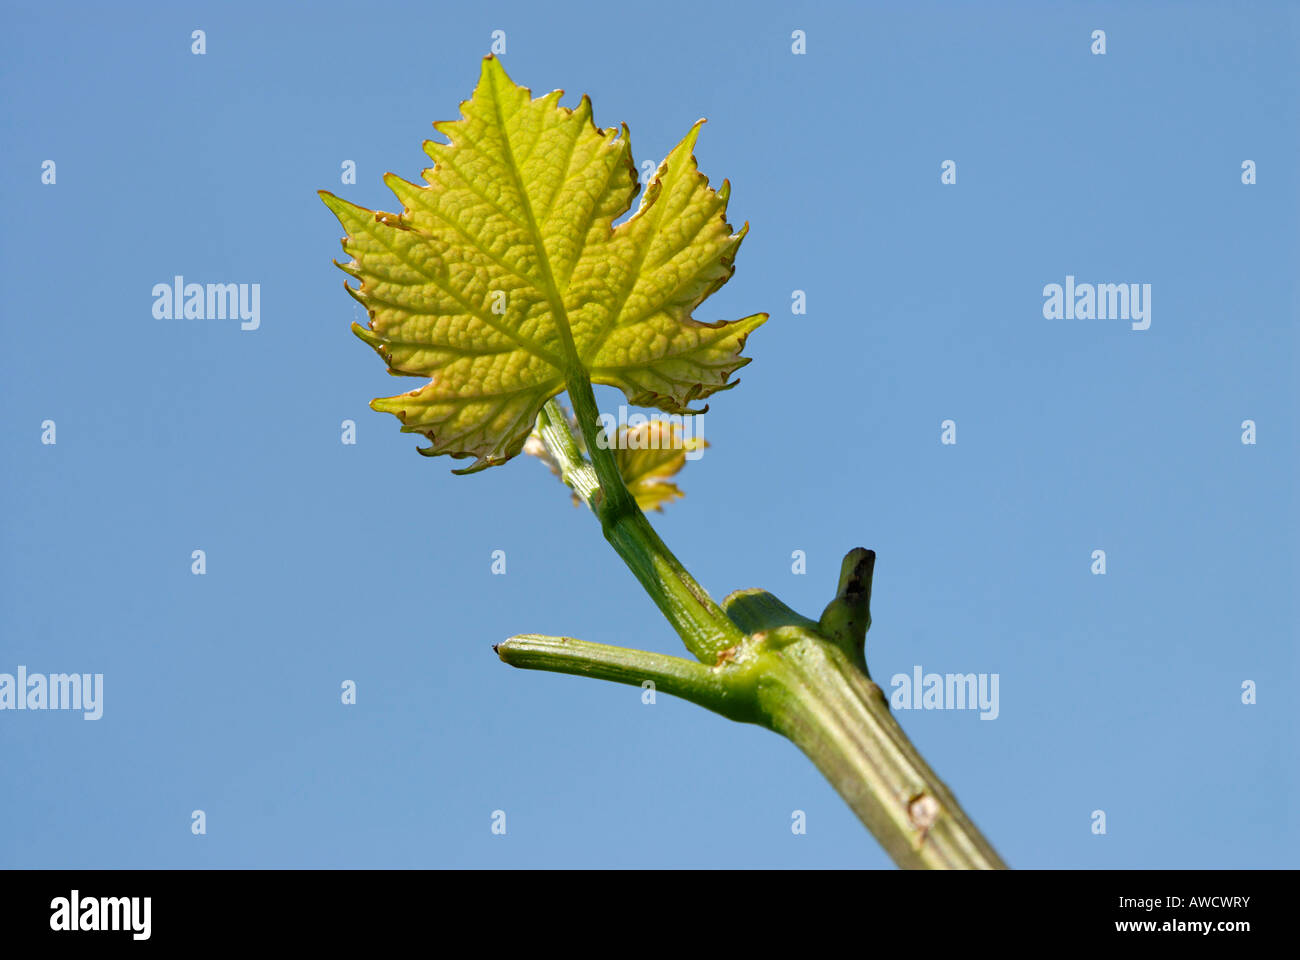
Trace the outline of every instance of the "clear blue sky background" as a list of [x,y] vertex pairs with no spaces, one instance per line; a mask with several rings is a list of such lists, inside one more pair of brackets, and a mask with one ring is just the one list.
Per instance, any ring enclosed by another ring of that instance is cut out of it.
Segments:
[[[4,4],[0,32],[3,307],[0,670],[103,672],[105,715],[0,712],[0,864],[8,866],[886,866],[889,861],[817,772],[787,741],[665,697],[643,706],[637,689],[506,668],[489,644],[523,631],[680,652],[680,645],[584,513],[536,460],[459,478],[366,402],[404,387],[348,329],[357,312],[334,266],[341,231],[315,190],[392,210],[383,172],[418,178],[431,121],[456,117],[497,28],[507,32],[506,70],[536,92],[591,93],[599,125],[630,124],[635,158],[658,160],[701,115],[700,168],[733,183],[732,221],[752,223],[733,281],[696,313],[706,322],[769,310],[738,389],[718,397],[706,419],[707,454],[682,474],[688,494],[655,523],[714,596],[762,585],[813,617],[832,594],[841,554],[859,544],[879,551],[869,659],[878,680],[912,670],[999,673],[1001,715],[991,723],[970,712],[903,712],[900,721],[1012,866],[1295,866],[1297,626],[1297,13],[1291,4],[751,4],[739,13],[700,0],[650,4]],[[261,283],[261,330],[219,320],[154,320],[150,288],[181,273],[190,281]],[[1044,320],[1042,287],[1065,279],[1152,284],[1152,327],[1140,333],[1118,320]],[[340,705],[341,681],[357,682],[358,705]],[[1239,442],[1244,418],[1258,422],[1258,445]],[[343,419],[357,420],[357,445],[339,443]],[[957,161],[958,184],[940,185],[940,163]],[[207,551],[207,575],[191,575],[191,550]],[[190,834],[193,809],[207,811],[207,836]],[[957,421],[957,446],[939,444],[945,418]],[[1093,29],[1107,31],[1107,55],[1089,53]],[[207,55],[191,55],[191,30],[206,30]],[[40,444],[42,420],[57,421],[57,445]],[[1107,551],[1107,575],[1090,574],[1092,550]],[[807,291],[807,315],[791,315],[792,290]],[[507,836],[489,832],[494,809],[507,811]],[[507,575],[490,575],[494,549],[507,551]],[[791,54],[792,30],[807,31],[807,55]],[[340,185],[342,161],[356,161],[357,185]],[[1245,159],[1258,163],[1258,185],[1239,182]],[[807,812],[808,834],[791,834],[792,810]],[[1242,681],[1258,683],[1258,704],[1241,704]],[[807,575],[791,573],[793,550],[807,551]],[[45,159],[57,161],[57,184],[40,183]]]

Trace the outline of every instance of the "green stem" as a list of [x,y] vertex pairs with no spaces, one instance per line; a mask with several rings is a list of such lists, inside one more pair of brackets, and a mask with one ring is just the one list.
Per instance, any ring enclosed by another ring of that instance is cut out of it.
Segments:
[[762,666],[757,686],[760,709],[770,727],[790,739],[812,760],[900,867],[911,869],[1003,869],[1007,867],[899,726],[880,687],[866,677],[839,646],[807,634],[782,647],[777,655]]
[[621,475],[612,447],[613,437],[607,437],[601,442],[599,411],[590,381],[582,371],[567,378],[567,392],[574,407],[574,414],[599,481],[601,494],[593,508],[603,522],[639,510]]
[[600,520],[603,533],[691,651],[702,662],[713,665],[719,653],[743,641],[744,633],[733,623],[660,538],[626,487],[610,443],[599,440],[599,419],[590,382],[570,384],[570,394],[591,461],[585,460],[556,400],[547,401],[539,418],[539,434],[560,468],[562,478],[585,500]]
[[570,428],[564,413],[557,400],[552,399],[544,405],[537,422],[538,432],[545,446],[558,466],[561,478],[580,498],[595,510],[600,484],[592,465],[585,459]]
[[743,722],[758,722],[754,696],[719,671],[692,660],[644,651],[592,643],[570,638],[520,634],[496,645],[494,649],[502,661],[516,667],[585,676],[643,687],[648,680],[653,682],[655,690],[685,699],[732,719]]
[[739,721],[757,723],[784,735],[809,756],[899,866],[906,868],[1005,868],[1004,863],[902,731],[879,687],[869,679],[864,654],[875,554],[859,547],[844,558],[836,596],[815,623],[763,591],[737,591],[720,608],[696,582],[657,535],[627,489],[612,451],[598,441],[599,420],[589,381],[570,383],[570,394],[591,461],[586,460],[558,402],[548,401],[538,421],[538,431],[567,484],[596,512],[605,535],[701,664],[648,652],[534,635],[515,637],[495,647],[502,660],[518,667],[581,675],[638,685],[652,679],[657,688]]

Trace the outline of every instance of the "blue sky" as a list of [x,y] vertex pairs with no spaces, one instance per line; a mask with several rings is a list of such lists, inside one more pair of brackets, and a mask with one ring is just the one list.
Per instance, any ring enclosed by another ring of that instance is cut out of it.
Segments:
[[[535,92],[590,93],[600,126],[629,123],[635,159],[658,161],[701,115],[700,169],[732,183],[731,220],[752,224],[731,282],[695,313],[703,321],[773,314],[750,340],[740,388],[718,396],[704,422],[710,449],[681,475],[688,496],[652,518],[666,540],[714,596],[761,585],[813,617],[832,595],[841,555],[858,544],[878,551],[868,662],[879,683],[914,669],[999,675],[998,719],[958,710],[900,711],[900,722],[1010,864],[1023,867],[1271,867],[1296,865],[1297,298],[1297,11],[1288,4],[754,4],[735,15],[723,4],[22,4],[5,2],[0,33],[4,304],[10,337],[1,358],[0,671],[103,673],[103,717],[52,711],[0,711],[0,865],[26,867],[640,867],[888,866],[886,856],[808,761],[783,739],[664,696],[648,707],[637,689],[507,668],[490,644],[526,631],[681,653],[680,643],[568,493],[532,459],[461,478],[366,403],[404,388],[348,329],[358,312],[333,264],[341,231],[315,190],[392,210],[383,172],[417,178],[431,121],[454,118],[498,29],[506,32],[505,69]],[[151,288],[173,279],[261,284],[260,323],[153,318]],[[1045,320],[1043,287],[1081,282],[1151,284],[1151,328],[1115,319]],[[357,444],[340,443],[342,420],[356,420]],[[807,835],[791,833],[792,810],[806,811]],[[357,704],[340,704],[342,681],[356,682]],[[339,183],[343,161],[356,161],[356,185]],[[506,811],[506,835],[490,832],[492,811]],[[945,419],[956,422],[957,444],[939,442]],[[205,550],[207,573],[191,574],[193,550]]]

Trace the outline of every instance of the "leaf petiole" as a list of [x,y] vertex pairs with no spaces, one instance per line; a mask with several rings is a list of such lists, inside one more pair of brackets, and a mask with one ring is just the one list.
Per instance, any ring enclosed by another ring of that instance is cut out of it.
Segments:
[[712,665],[721,652],[743,641],[744,633],[696,581],[658,535],[626,487],[614,457],[613,450],[597,442],[599,419],[590,383],[585,381],[586,390],[572,389],[570,395],[592,462],[583,456],[557,400],[547,401],[538,419],[538,433],[560,470],[562,479],[589,505],[600,521],[605,536],[691,651],[701,662]]

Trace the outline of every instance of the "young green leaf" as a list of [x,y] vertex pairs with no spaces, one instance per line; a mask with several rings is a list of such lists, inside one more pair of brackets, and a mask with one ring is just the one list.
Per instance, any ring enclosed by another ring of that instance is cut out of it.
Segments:
[[685,496],[676,484],[670,481],[685,465],[687,453],[702,449],[707,444],[702,437],[684,437],[678,426],[657,421],[650,421],[640,426],[620,428],[615,460],[630,491],[642,509],[660,511],[665,503]]
[[626,128],[596,128],[588,97],[572,110],[558,106],[562,90],[534,99],[489,55],[472,98],[461,105],[462,119],[433,124],[451,143],[425,142],[426,153],[435,161],[420,187],[389,173],[384,180],[404,206],[401,215],[370,211],[321,190],[321,197],[347,230],[343,249],[354,259],[338,266],[361,283],[348,291],[370,312],[369,330],[354,324],[354,332],[378,351],[394,374],[430,378],[419,390],[372,402],[372,408],[397,414],[405,432],[423,433],[432,443],[420,453],[477,459],[462,474],[502,463],[519,453],[544,402],[583,378],[621,388],[633,404],[684,414],[692,402],[735,385],[730,375],[749,360],[739,355],[748,334],[766,319],[766,313],[709,325],[693,320],[690,312],[732,275],[735,255],[748,226],[734,234],[726,219],[729,183],[715,191],[698,171],[692,151],[701,125],[697,123],[660,166],[633,217],[613,228],[639,191]]

